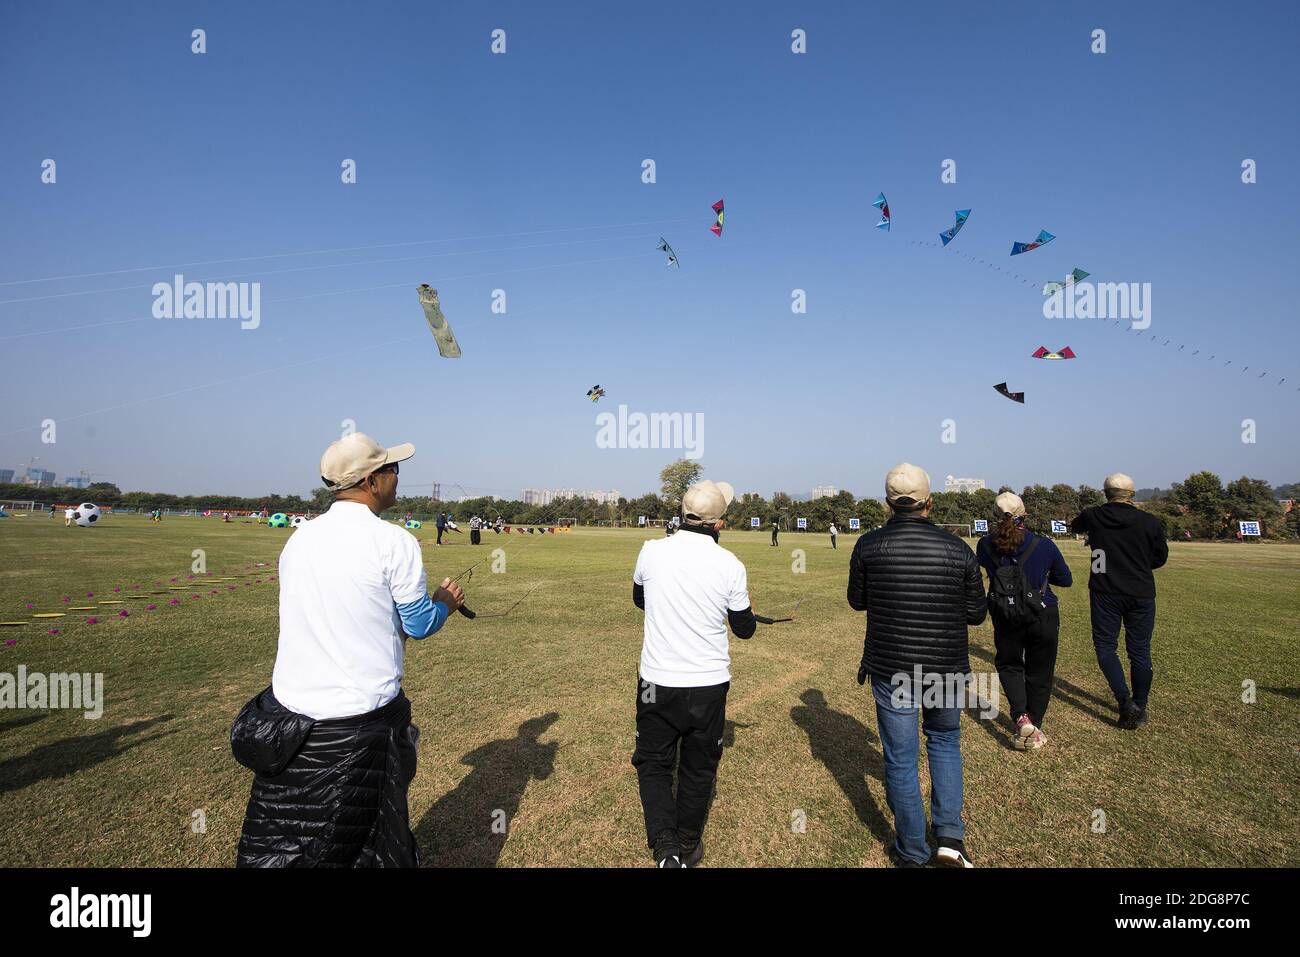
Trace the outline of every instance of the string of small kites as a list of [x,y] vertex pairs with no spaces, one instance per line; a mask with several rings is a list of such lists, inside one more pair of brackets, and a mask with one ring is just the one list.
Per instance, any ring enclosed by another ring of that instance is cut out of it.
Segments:
[[[48,629],[48,636],[58,636],[68,624],[92,626],[101,623],[100,615],[109,616],[116,612],[115,618],[121,622],[131,617],[130,609],[115,607],[139,601],[147,602],[144,610],[151,612],[166,607],[183,607],[184,603],[176,592],[193,592],[190,601],[204,598],[196,589],[207,589],[209,597],[223,594],[223,589],[208,587],[214,585],[224,586],[224,592],[236,592],[241,582],[245,587],[276,581],[276,575],[267,575],[267,570],[275,571],[266,563],[249,563],[241,574],[227,576],[223,569],[215,575],[211,572],[187,575],[184,584],[178,575],[165,582],[157,579],[152,590],[142,590],[142,585],[115,586],[110,593],[113,597],[96,599],[94,592],[87,592],[84,601],[95,599],[92,604],[71,604],[75,600],[69,595],[63,595],[61,611],[35,611],[35,603],[25,603],[24,610],[28,615],[27,619],[0,621],[0,628],[13,628],[57,622],[61,627]],[[66,622],[58,621],[79,612],[98,612],[81,620]],[[4,640],[5,648],[17,645],[16,637]],[[161,600],[169,595],[173,596],[164,605]]]
[[[1027,278],[1014,271],[965,252],[959,249],[953,248],[948,251],[973,263],[984,265],[997,271],[1026,285],[1037,286],[1037,282]],[[1128,325],[1128,331],[1135,332],[1139,337],[1149,330],[1135,330],[1124,319],[1108,320],[1100,320],[1118,328],[1123,328]],[[1047,283],[1050,292],[1054,286],[1068,285],[1077,279],[1090,275],[1076,268],[1065,283]],[[942,248],[948,246],[920,240],[909,240],[911,245],[935,248]],[[1216,361],[1218,353],[1212,353],[1205,356],[1206,361]],[[1182,352],[1187,348],[1187,344],[1178,342],[1176,352]],[[1168,347],[1174,340],[1166,337],[1161,343],[1162,347]],[[1202,354],[1202,349],[1194,349],[1188,357],[1196,357]],[[1160,337],[1153,335],[1147,340],[1153,343],[1160,342]],[[1266,377],[1270,373],[1263,371],[1257,377],[1257,381]],[[1235,362],[1230,359],[1223,363],[1222,368],[1226,368]],[[1243,374],[1251,369],[1249,365],[1241,365],[1241,370]],[[1277,385],[1281,386],[1286,380],[1285,376],[1277,380]],[[1300,392],[1300,386],[1295,390]]]

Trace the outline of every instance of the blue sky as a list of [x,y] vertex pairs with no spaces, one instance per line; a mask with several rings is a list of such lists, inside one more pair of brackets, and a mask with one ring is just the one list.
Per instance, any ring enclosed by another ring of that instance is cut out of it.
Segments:
[[[876,496],[896,461],[1018,487],[1033,481],[1094,484],[1122,469],[1144,486],[1167,485],[1200,468],[1285,482],[1300,480],[1300,360],[1293,351],[1297,132],[1294,4],[1109,3],[901,4],[593,4],[337,4],[333,5],[156,4],[0,7],[0,339],[0,465],[37,461],[61,475],[85,468],[126,488],[249,494],[310,491],[320,453],[349,419],[382,441],[418,445],[401,487],[414,495],[431,482],[514,498],[525,485],[652,490],[671,452],[596,448],[596,412],[702,412],[705,474],[766,495],[825,483]],[[1152,327],[1142,337],[1093,320],[1044,320],[1038,285],[1078,266],[1099,280],[1152,283]],[[261,281],[262,324],[150,319],[151,285],[180,271],[191,281]],[[413,287],[436,285],[465,357],[438,359]],[[948,251],[934,245],[958,207],[974,211]],[[1008,249],[1045,227],[1057,241],[1013,260]],[[894,212],[891,233],[877,231],[871,201],[883,189]],[[1078,352],[1073,363],[1029,359],[1038,345]],[[676,247],[683,266],[670,271],[654,248],[661,234]],[[728,204],[724,238],[707,232],[718,197]],[[990,388],[1004,379],[1029,399],[1015,406]],[[791,29],[807,30],[808,53],[790,53]],[[1259,183],[1241,184],[1242,159],[1257,160]],[[193,28],[207,30],[207,54],[189,52]],[[339,183],[344,158],[357,161],[358,184]],[[507,315],[489,312],[494,288],[507,290]],[[1106,29],[1108,53],[1090,53],[1092,29]],[[790,313],[794,288],[807,290],[808,314]],[[506,29],[507,53],[489,52],[492,29]],[[44,158],[57,160],[57,184],[40,183]],[[657,161],[657,183],[641,183],[642,159]],[[57,442],[42,444],[40,422],[57,421]],[[957,184],[939,182],[947,158],[957,161]],[[583,394],[598,381],[609,393],[596,407]],[[957,443],[941,442],[943,420],[956,419]],[[1257,422],[1257,442],[1240,441],[1244,418]],[[1033,279],[1031,287],[968,256]]]

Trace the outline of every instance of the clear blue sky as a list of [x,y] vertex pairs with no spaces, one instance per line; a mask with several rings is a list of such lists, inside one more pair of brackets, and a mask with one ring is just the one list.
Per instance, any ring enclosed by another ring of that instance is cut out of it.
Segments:
[[[402,489],[415,495],[431,481],[514,498],[525,485],[650,490],[671,453],[596,449],[596,411],[703,412],[705,474],[766,495],[826,483],[875,496],[896,461],[1002,484],[1089,482],[1123,469],[1142,486],[1167,485],[1200,468],[1282,482],[1300,481],[1300,361],[1295,352],[1297,92],[1294,48],[1300,16],[1294,3],[1036,3],[818,4],[566,3],[155,4],[0,7],[0,349],[0,465],[33,458],[61,475],[86,468],[129,489],[255,494],[311,490],[320,452],[349,418],[382,441],[417,443]],[[1092,320],[1044,320],[1039,290],[953,252],[959,250],[1043,283],[1081,266],[1099,280],[1153,283],[1153,327],[1141,337]],[[197,280],[261,280],[263,325],[150,319],[151,285],[179,271]],[[437,286],[465,358],[438,359],[415,297],[420,281]],[[396,243],[422,244],[171,269],[169,264]],[[967,206],[973,215],[950,251],[927,246]],[[1009,246],[1045,227],[1057,241],[1011,260]],[[893,208],[893,231],[877,231],[871,201],[883,189]],[[1038,345],[1078,352],[1073,363],[1029,359]],[[707,232],[718,197],[728,204],[724,238]],[[14,281],[143,267],[144,271],[34,283]],[[683,263],[670,271],[654,248],[662,233]],[[1029,400],[1016,406],[990,388],[1004,379]],[[508,315],[489,313],[491,289],[507,290]],[[358,161],[358,185],[339,183],[342,159]],[[807,290],[808,315],[791,315],[791,289]],[[1258,185],[1240,183],[1242,159],[1258,161]],[[490,54],[490,31],[505,28],[509,52]],[[794,27],[808,31],[808,54],[789,52]],[[58,161],[56,186],[39,182],[44,158]],[[207,30],[208,53],[189,52],[193,28]],[[57,443],[41,444],[39,422],[58,421]],[[1090,32],[1106,29],[1108,53],[1090,53]],[[957,420],[957,444],[940,443],[942,420]],[[939,182],[945,158],[957,160],[958,183]],[[643,185],[640,162],[655,159],[659,182]],[[1258,442],[1240,442],[1242,419],[1257,421]],[[609,392],[598,407],[583,395],[597,381]]]

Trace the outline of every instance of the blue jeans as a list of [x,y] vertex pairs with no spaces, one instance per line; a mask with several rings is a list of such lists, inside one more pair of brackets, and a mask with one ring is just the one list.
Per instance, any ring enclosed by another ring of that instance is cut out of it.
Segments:
[[878,730],[883,752],[887,802],[894,816],[896,835],[895,850],[899,856],[920,864],[928,862],[931,856],[926,834],[926,819],[919,778],[919,736],[917,728],[917,712],[921,710],[921,724],[926,736],[926,748],[931,779],[931,819],[935,836],[963,840],[964,830],[961,814],[963,795],[963,776],[960,746],[960,707],[922,708],[912,700],[910,682],[903,686],[901,706],[896,707],[893,698],[896,688],[888,679],[872,677],[872,691],[876,706]]

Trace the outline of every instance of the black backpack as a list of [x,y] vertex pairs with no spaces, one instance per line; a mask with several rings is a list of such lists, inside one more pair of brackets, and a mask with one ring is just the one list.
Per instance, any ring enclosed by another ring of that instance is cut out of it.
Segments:
[[1021,559],[1010,556],[998,556],[1009,558],[1009,564],[999,566],[991,576],[988,594],[988,608],[996,623],[1013,626],[1024,627],[1036,623],[1046,604],[1040,591],[1031,585],[1023,572],[1022,563],[1027,561],[1041,538],[1036,535]]

